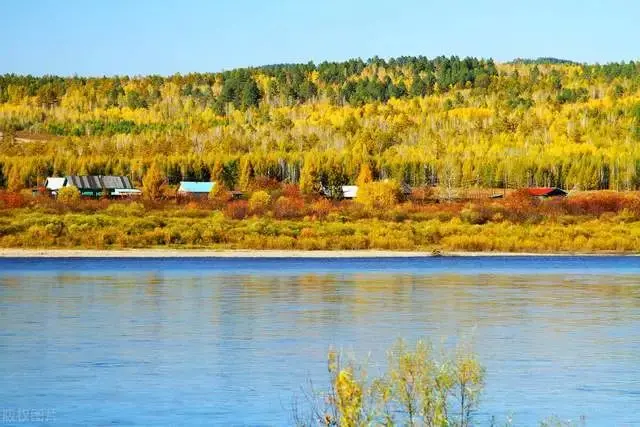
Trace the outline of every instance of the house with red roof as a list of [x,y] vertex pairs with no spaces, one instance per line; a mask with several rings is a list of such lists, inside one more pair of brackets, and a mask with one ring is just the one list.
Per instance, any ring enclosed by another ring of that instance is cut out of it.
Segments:
[[568,194],[568,192],[562,189],[555,187],[531,187],[525,189],[528,194],[533,197],[543,198],[556,197],[566,197]]

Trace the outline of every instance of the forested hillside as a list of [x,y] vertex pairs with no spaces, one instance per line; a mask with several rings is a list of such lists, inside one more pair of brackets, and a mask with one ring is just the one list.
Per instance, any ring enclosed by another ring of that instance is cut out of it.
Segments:
[[401,57],[396,59],[275,65],[213,73],[134,77],[40,77],[9,75],[0,76],[0,186],[15,190],[41,183],[45,176],[76,174],[128,175],[139,185],[153,164],[170,185],[182,180],[220,180],[229,188],[242,189],[259,176],[300,184],[303,191],[310,192],[321,183],[331,185],[353,183],[365,164],[376,178],[394,178],[415,186],[424,184],[463,187],[519,187],[546,184],[565,188],[626,190],[640,188],[640,63],[581,65],[551,58],[499,64],[484,59]]

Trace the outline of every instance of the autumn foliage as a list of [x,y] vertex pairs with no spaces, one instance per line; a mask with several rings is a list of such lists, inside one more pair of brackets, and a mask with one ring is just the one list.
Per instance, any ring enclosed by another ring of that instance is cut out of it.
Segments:
[[216,181],[230,190],[272,191],[285,182],[299,184],[302,194],[312,195],[319,189],[388,179],[418,187],[439,187],[454,199],[466,189],[478,187],[515,189],[531,186],[554,186],[582,191],[601,190],[632,191],[640,188],[640,66],[636,62],[600,65],[546,62],[498,64],[489,59],[404,57],[387,60],[375,58],[334,63],[281,65],[224,72],[166,76],[96,78],[0,75],[0,130],[5,136],[0,141],[0,188],[15,191],[38,186],[47,177],[79,174],[126,175],[152,199],[162,198],[181,181]]
[[0,191],[0,208],[20,208],[26,206],[26,198],[21,194],[17,192]]
[[375,419],[384,425],[471,426],[479,403],[485,380],[485,370],[473,353],[459,348],[454,355],[441,351],[434,351],[431,345],[419,339],[415,346],[409,346],[400,339],[387,353],[388,366],[385,372],[379,375],[368,376],[367,362],[358,362],[334,350],[329,350],[328,359],[329,388],[325,391],[305,392],[306,400],[304,407],[310,407],[310,413],[295,411],[294,416],[297,425],[357,426],[371,425]]
[[358,189],[356,200],[368,209],[383,210],[389,209],[395,206],[400,197],[400,187],[398,183],[394,181],[380,181],[378,182],[367,182],[361,185]]
[[640,193],[594,192],[573,193],[569,197],[545,199],[532,198],[524,192],[514,192],[503,199],[475,199],[448,201],[431,198],[422,202],[399,200],[382,208],[369,208],[357,200],[334,201],[318,196],[302,196],[295,187],[285,186],[271,191],[259,190],[244,196],[248,199],[220,201],[207,199],[123,200],[72,198],[72,201],[0,191],[0,247],[146,247],[165,246],[265,249],[359,249],[532,252],[636,252],[640,247]]
[[[407,57],[282,65],[187,75],[95,78],[3,75],[0,83],[0,246],[30,246],[36,242],[49,247],[144,247],[170,245],[205,247],[314,249],[419,249],[521,251],[637,251],[640,246],[640,65],[636,62],[600,65],[540,61],[497,64],[490,59]],[[42,187],[45,177],[75,175],[127,175],[146,197],[140,202],[67,198],[64,194],[57,201],[44,194],[31,197],[31,189]],[[216,182],[208,199],[175,200],[179,181]],[[533,186],[557,186],[571,192],[567,198],[537,200],[520,189]],[[359,185],[356,200],[340,200],[342,185]],[[506,196],[503,200],[468,195],[482,189]]]

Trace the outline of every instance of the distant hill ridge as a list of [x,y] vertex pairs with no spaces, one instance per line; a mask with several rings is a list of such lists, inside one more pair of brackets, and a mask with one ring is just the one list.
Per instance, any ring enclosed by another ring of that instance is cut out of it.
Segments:
[[507,64],[522,64],[531,65],[536,64],[540,65],[545,64],[571,65],[582,65],[575,61],[571,60],[552,57],[539,57],[535,59],[529,58],[515,58]]

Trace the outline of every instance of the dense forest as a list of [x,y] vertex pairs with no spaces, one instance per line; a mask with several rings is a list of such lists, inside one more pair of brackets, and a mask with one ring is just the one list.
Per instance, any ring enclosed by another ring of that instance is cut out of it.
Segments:
[[41,184],[45,176],[77,174],[128,175],[140,186],[149,172],[159,173],[169,186],[183,180],[217,180],[230,189],[244,189],[260,177],[300,185],[303,192],[312,192],[321,185],[353,184],[363,169],[370,170],[374,179],[389,178],[415,186],[518,188],[537,184],[584,190],[608,189],[625,190],[640,189],[640,63],[582,64],[548,58],[499,64],[489,59],[404,57],[386,60],[375,57],[368,60],[274,65],[212,73],[163,76],[72,77],[0,75],[0,188],[16,190]]

